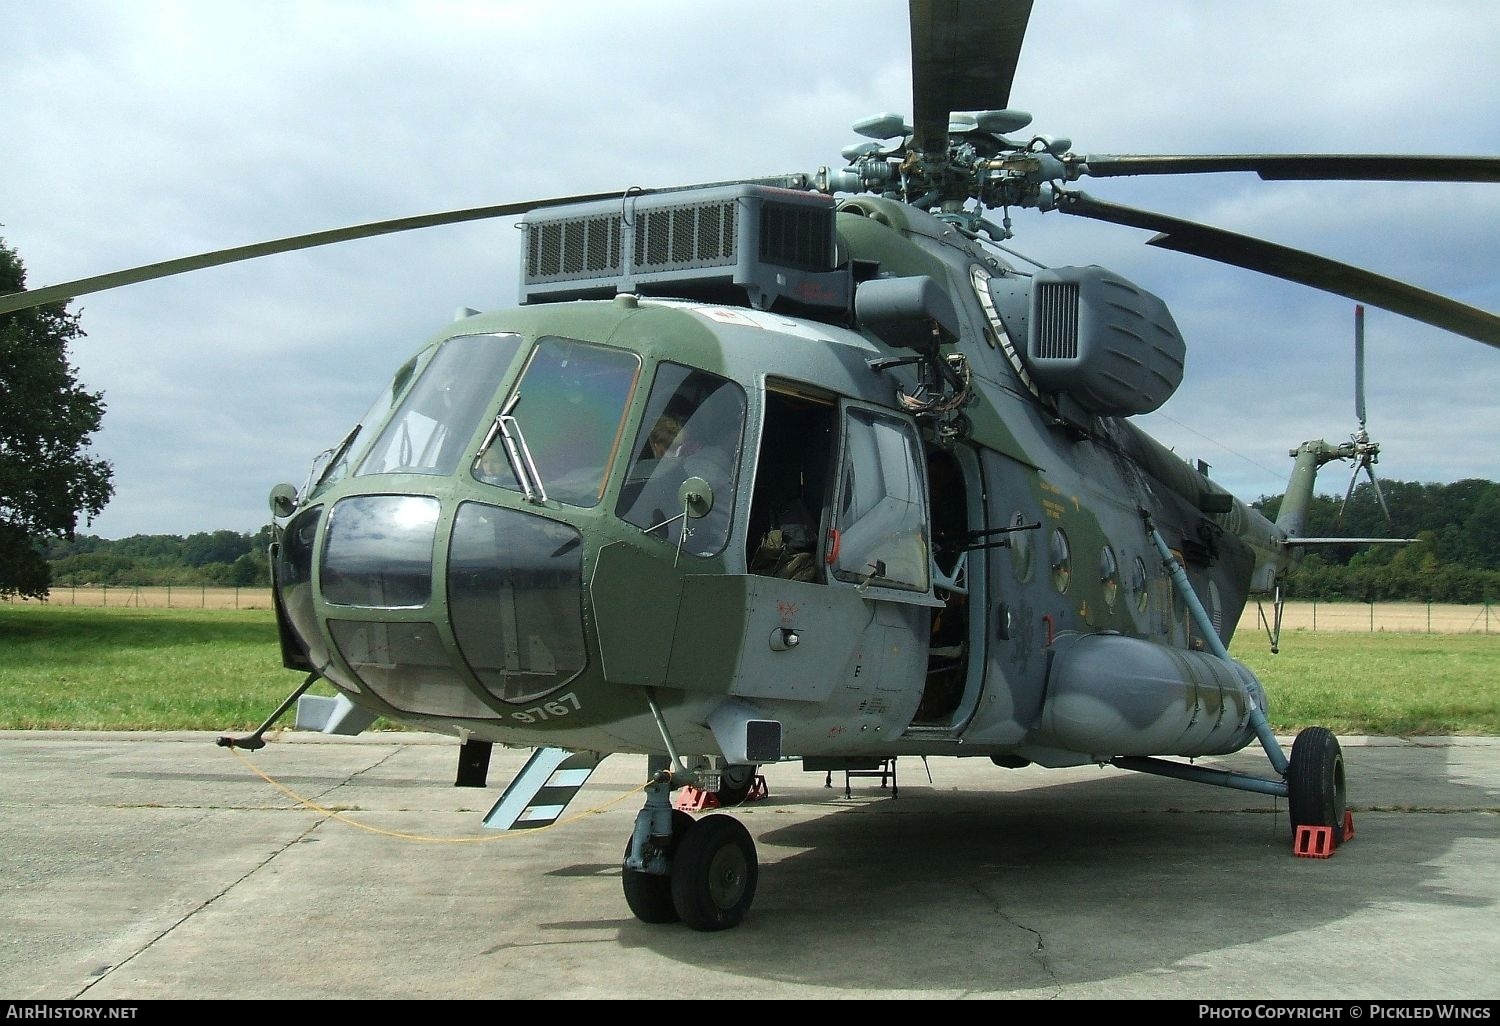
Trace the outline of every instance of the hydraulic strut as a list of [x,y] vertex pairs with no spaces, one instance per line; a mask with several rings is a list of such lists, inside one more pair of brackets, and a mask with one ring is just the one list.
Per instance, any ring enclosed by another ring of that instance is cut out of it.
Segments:
[[216,743],[221,747],[236,748],[248,750],[258,750],[264,747],[265,743],[262,736],[317,680],[321,679],[321,674],[313,671],[294,692],[286,698],[270,716],[250,735],[240,738],[224,735],[219,737]]

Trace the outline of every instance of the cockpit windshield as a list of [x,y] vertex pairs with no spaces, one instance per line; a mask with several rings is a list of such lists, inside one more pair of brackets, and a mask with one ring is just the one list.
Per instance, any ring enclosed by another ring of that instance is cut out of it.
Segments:
[[640,358],[633,353],[570,339],[546,337],[539,340],[516,387],[501,409],[515,429],[509,440],[514,441],[522,472],[540,479],[523,483],[517,476],[517,461],[495,436],[474,467],[474,477],[487,483],[530,494],[535,492],[568,505],[588,508],[598,505],[605,487],[606,475],[620,445],[624,419],[640,367]]
[[521,338],[513,333],[458,336],[444,341],[360,465],[358,475],[397,473],[444,475],[454,472],[507,370],[520,348]]
[[316,457],[310,470],[307,484],[303,490],[304,500],[315,496],[348,474],[354,455],[370,441],[376,428],[384,422],[431,351],[426,350],[410,359],[396,372],[387,388],[378,395],[365,413],[337,444]]

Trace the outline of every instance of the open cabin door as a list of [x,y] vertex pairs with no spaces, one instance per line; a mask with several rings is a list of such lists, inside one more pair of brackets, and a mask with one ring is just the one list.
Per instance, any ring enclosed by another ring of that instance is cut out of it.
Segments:
[[931,523],[922,446],[914,423],[908,418],[871,406],[846,400],[841,405],[840,452],[824,558],[830,569],[831,583],[856,586],[862,594],[879,601],[932,605]]
[[827,501],[820,549],[830,590],[860,596],[869,616],[862,643],[871,678],[865,686],[884,696],[890,718],[903,727],[915,716],[925,687],[928,639],[933,611],[942,605],[933,593],[932,528],[923,445],[914,419],[871,404],[844,399],[839,405],[839,432],[832,491]]
[[925,691],[908,733],[956,735],[971,718],[979,700],[984,680],[988,586],[986,550],[994,544],[981,532],[985,523],[984,494],[979,459],[973,450],[963,445],[941,448],[929,445],[926,451],[929,505],[932,524],[932,571],[934,595],[942,604],[932,611]]

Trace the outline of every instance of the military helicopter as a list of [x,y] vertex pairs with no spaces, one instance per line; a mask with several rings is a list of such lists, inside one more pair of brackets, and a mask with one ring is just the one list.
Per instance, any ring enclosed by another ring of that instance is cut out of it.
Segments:
[[[493,829],[552,823],[604,757],[645,755],[645,799],[621,858],[624,899],[639,920],[720,931],[742,922],[757,890],[754,838],[728,810],[696,818],[673,804],[682,787],[715,794],[723,811],[745,801],[760,766],[794,759],[813,772],[868,771],[898,757],[979,757],[1003,768],[1096,764],[1286,797],[1291,824],[1342,832],[1348,798],[1342,751],[1331,730],[1309,726],[1286,753],[1270,728],[1262,685],[1227,649],[1249,600],[1278,593],[1299,553],[1326,540],[1302,537],[1318,469],[1341,460],[1370,472],[1370,438],[1301,444],[1279,517],[1273,523],[1132,422],[1162,407],[1182,382],[1187,345],[1164,300],[1101,266],[1025,266],[1006,250],[1011,209],[1031,209],[1157,232],[1152,244],[1332,292],[1491,345],[1500,345],[1500,317],[1312,253],[1092,197],[1075,186],[1083,178],[1252,171],[1267,179],[1497,181],[1500,158],[1417,155],[1098,155],[1036,133],[1009,97],[1032,3],[911,0],[912,113],[866,117],[841,167],[685,187],[604,191],[377,222],[193,256],[0,298],[1,312],[235,261],[465,220],[523,215],[521,302],[515,309],[463,313],[399,367],[365,416],[317,459],[305,483],[273,488],[273,572],[282,660],[303,682],[253,735],[219,740],[246,749],[295,704],[299,727],[354,734],[382,716],[460,739],[458,784],[483,785],[493,744],[535,750],[484,820]],[[1271,768],[1261,777],[1186,762],[1259,743]],[[332,699],[306,693],[319,680],[337,690]]]

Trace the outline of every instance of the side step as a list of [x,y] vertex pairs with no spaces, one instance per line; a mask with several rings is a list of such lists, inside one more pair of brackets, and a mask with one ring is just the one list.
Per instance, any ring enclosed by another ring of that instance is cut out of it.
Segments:
[[373,724],[378,717],[375,713],[357,707],[343,694],[333,697],[303,695],[297,700],[294,730],[317,731],[333,735],[356,736]]
[[485,828],[498,830],[533,829],[548,826],[560,818],[567,805],[586,782],[605,756],[591,752],[573,752],[556,748],[538,748],[482,821]]

